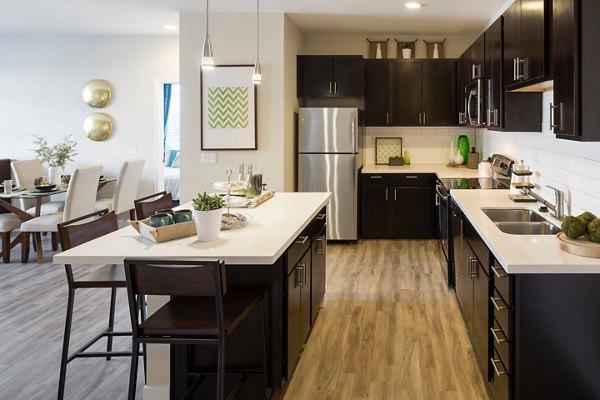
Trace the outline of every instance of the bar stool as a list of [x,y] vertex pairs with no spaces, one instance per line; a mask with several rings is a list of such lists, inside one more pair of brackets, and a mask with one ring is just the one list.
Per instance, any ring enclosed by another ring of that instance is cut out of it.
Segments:
[[147,218],[154,214],[157,210],[168,208],[173,208],[173,203],[172,194],[164,191],[134,200],[134,205],[137,219],[140,220]]
[[[76,358],[83,357],[102,357],[109,361],[113,357],[131,357],[132,351],[112,351],[113,336],[131,336],[132,332],[117,332],[113,330],[114,326],[116,295],[117,288],[126,288],[124,269],[121,265],[103,265],[82,276],[75,278],[70,264],[64,264],[68,283],[68,300],[59,379],[58,399],[62,399],[64,395],[67,364]],[[98,333],[69,356],[69,346],[74,304],[75,290],[80,288],[98,288],[111,289],[111,293],[108,324],[106,329]],[[117,230],[117,218],[114,212],[109,212],[105,209],[68,221],[58,224],[58,231],[62,249],[67,250],[74,247]],[[103,337],[107,338],[106,352],[90,352],[86,350]],[[144,308],[142,309],[142,318],[145,314]]]
[[[180,399],[189,399],[206,376],[216,374],[216,398],[221,400],[225,398],[225,374],[239,375],[239,379],[228,395],[228,399],[234,398],[246,381],[249,375],[261,375],[261,392],[253,395],[254,399],[266,399],[267,394],[265,329],[264,308],[264,290],[251,288],[245,289],[235,288],[227,289],[225,274],[225,264],[221,261],[182,261],[125,259],[125,270],[129,305],[133,334],[132,358],[128,399],[135,399],[137,375],[138,352],[140,343],[154,343],[182,345],[187,349],[189,345],[209,345],[217,347],[217,370],[197,372],[185,370],[188,384],[187,390],[181,395]],[[260,369],[236,369],[235,372],[228,371],[225,365],[226,339],[256,307],[260,308],[260,321],[257,333],[260,343],[262,357]],[[137,301],[145,295],[158,295],[171,296],[171,300],[146,319],[139,320],[137,311],[138,305]]]

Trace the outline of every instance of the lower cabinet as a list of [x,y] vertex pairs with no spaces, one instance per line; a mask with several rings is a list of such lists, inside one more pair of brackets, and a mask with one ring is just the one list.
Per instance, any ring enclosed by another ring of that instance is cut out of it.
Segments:
[[290,379],[298,363],[303,347],[309,336],[312,325],[315,321],[325,293],[326,259],[327,250],[326,235],[326,210],[324,207],[309,225],[298,237],[286,252],[286,264],[287,270],[286,281],[284,285],[284,298],[287,305],[285,322],[286,334],[284,338],[287,343],[285,355],[286,380]]
[[361,185],[361,237],[373,239],[430,238],[435,238],[435,206],[434,202],[435,180],[435,174],[363,174]]

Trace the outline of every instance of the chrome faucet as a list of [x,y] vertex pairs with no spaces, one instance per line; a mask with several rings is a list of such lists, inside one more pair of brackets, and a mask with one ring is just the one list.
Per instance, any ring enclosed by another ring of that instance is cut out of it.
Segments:
[[550,189],[554,190],[555,194],[555,203],[553,207],[551,206],[553,205],[547,205],[550,209],[554,211],[554,216],[558,219],[562,219],[564,216],[564,192],[554,187],[548,185],[547,187]]
[[528,188],[521,189],[524,195],[529,195],[533,197],[540,202],[546,206],[551,210],[553,215],[558,219],[562,220],[564,216],[564,192],[554,187],[548,185],[547,187],[555,191],[555,203],[553,204],[549,202]]

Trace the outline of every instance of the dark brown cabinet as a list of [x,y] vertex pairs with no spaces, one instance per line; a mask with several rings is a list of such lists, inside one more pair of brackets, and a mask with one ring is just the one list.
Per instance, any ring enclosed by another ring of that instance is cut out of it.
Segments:
[[435,238],[434,174],[362,174],[361,203],[361,237],[374,239],[383,238]]
[[504,127],[504,106],[503,108],[504,93],[502,72],[503,54],[503,18],[500,17],[489,27],[485,34],[485,70],[486,76],[490,81],[488,88],[486,114],[486,118],[488,129],[500,129]]
[[452,126],[457,124],[456,93],[456,59],[437,59],[433,60],[366,60],[366,126]]
[[364,97],[363,85],[364,61],[362,56],[318,56],[308,55],[306,56],[297,56],[297,97],[328,97],[332,96],[345,97]]
[[311,253],[311,324],[314,324],[318,314],[319,310],[322,305],[326,288],[326,257],[327,251],[326,228],[324,225],[321,230],[312,242]]
[[484,32],[469,48],[470,56],[470,81],[486,78],[485,66],[486,52],[486,36]]
[[465,87],[471,82],[471,70],[470,66],[471,64],[470,59],[471,53],[468,48],[457,61],[456,90],[456,97],[458,113],[458,124],[463,125],[467,124],[467,106],[465,94]]
[[504,85],[507,90],[513,90],[548,80],[549,74],[550,26],[551,4],[550,0],[516,0],[504,14]]
[[365,99],[366,103],[365,114],[365,124],[368,126],[387,126],[391,125],[391,100],[392,80],[391,76],[392,66],[392,61],[383,59],[369,59],[365,61]]
[[310,331],[311,322],[310,301],[310,284],[311,252],[307,251],[304,255],[298,262],[288,276],[287,289],[288,294],[287,311],[288,322],[287,327],[287,348],[288,354],[287,365],[288,377],[291,376],[297,365],[301,351]]
[[488,249],[473,227],[467,219],[463,219],[462,224],[463,235],[461,239],[463,243],[459,247],[462,252],[455,255],[456,281],[456,288],[457,298],[474,347],[476,357],[484,376],[488,380],[490,357],[490,344],[489,340],[490,330],[490,322],[489,301],[490,285],[489,272],[490,254]]
[[598,72],[600,65],[596,54],[598,45],[600,41],[600,3],[592,0],[554,0],[552,15],[552,67],[554,82],[554,97],[550,112],[550,124],[558,138],[571,139],[583,141],[600,141],[600,120],[598,92],[600,91],[600,79]]

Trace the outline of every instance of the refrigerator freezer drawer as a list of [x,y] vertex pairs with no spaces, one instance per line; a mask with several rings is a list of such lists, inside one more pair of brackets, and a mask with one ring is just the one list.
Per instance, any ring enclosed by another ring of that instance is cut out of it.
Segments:
[[327,238],[331,240],[357,240],[357,180],[358,156],[354,154],[298,154],[298,192],[331,192],[332,196],[328,207]]
[[299,108],[298,153],[358,153],[358,137],[360,133],[359,121],[358,116],[360,111],[356,108]]

